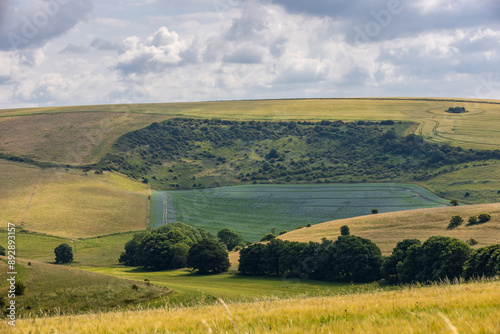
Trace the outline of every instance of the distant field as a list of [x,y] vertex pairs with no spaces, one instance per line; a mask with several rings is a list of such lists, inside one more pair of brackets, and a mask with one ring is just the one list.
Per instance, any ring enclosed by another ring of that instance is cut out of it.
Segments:
[[45,114],[23,117],[0,117],[0,153],[7,153],[17,156],[28,156],[38,161],[75,165],[83,165],[97,162],[101,157],[109,151],[114,141],[120,136],[126,133],[146,126],[156,121],[163,121],[169,117],[158,115],[142,115],[131,113],[67,113]]
[[134,230],[144,230],[148,225],[149,219],[149,191],[147,185],[133,181],[121,175],[107,172],[102,175],[91,173],[86,174],[79,170],[70,170],[50,168],[46,169],[36,168],[26,164],[0,161],[0,184],[2,185],[0,195],[0,227],[5,227],[9,221],[28,230],[70,238],[81,238],[90,237]]
[[466,203],[477,204],[491,202],[500,202],[500,163],[496,161],[487,166],[483,166],[479,163],[475,168],[473,164],[468,164],[469,168],[463,169],[438,176],[427,181],[421,182],[424,186],[439,196],[451,199],[455,199]]
[[188,270],[179,270],[156,272],[149,272],[137,270],[130,268],[84,268],[83,269],[124,279],[142,281],[148,278],[153,284],[167,287],[173,291],[169,296],[169,307],[212,304],[221,298],[228,302],[250,301],[263,298],[288,298],[301,295],[317,296],[334,295],[364,291],[371,291],[377,288],[378,284],[351,284],[291,279],[283,279],[279,277],[253,277],[230,274],[208,275],[197,275]]
[[292,230],[299,226],[305,226],[309,223],[315,224],[330,220],[370,214],[373,208],[378,208],[380,212],[389,212],[449,205],[448,201],[441,199],[423,188],[414,185],[392,184],[345,184],[343,185],[257,185],[168,192],[154,192],[152,204],[152,226],[156,227],[163,224],[163,194],[167,193],[167,222],[182,222],[216,233],[222,228],[227,227],[242,233],[246,240],[257,241],[274,227],[277,231]]
[[[500,243],[500,203],[487,204],[437,208],[387,213],[337,220],[318,224],[306,229],[292,231],[278,238],[286,240],[306,242],[311,241],[319,242],[322,238],[335,239],[340,235],[340,227],[348,224],[351,234],[370,239],[380,247],[384,255],[389,255],[398,242],[409,238],[424,241],[433,236],[451,236],[465,241],[473,238],[480,243],[475,248]],[[468,217],[488,212],[492,217],[491,221],[484,224],[465,227]],[[451,217],[458,214],[464,218],[465,223],[453,230],[446,230]]]
[[[338,120],[384,120],[388,119],[417,122],[421,125],[416,129],[417,133],[425,136],[428,140],[471,148],[494,149],[500,145],[500,100],[472,100],[448,99],[362,98],[360,99],[316,99],[234,101],[187,103],[151,104],[107,105],[18,109],[0,110],[0,118],[10,116],[89,112],[153,114],[207,118],[281,120],[319,120],[323,119]],[[444,111],[453,106],[464,107],[471,112],[463,114],[451,114]]]
[[[16,297],[16,313],[17,317],[32,315],[39,316],[70,314],[78,314],[92,312],[108,311],[118,308],[124,309],[140,303],[166,296],[171,291],[165,288],[154,286],[148,286],[143,283],[130,281],[59,265],[51,265],[30,260],[30,266],[26,260],[17,259],[17,279],[23,282],[26,288],[24,295]],[[2,296],[6,296],[8,288],[6,279],[1,281],[0,290]],[[7,271],[7,265],[0,260],[0,272],[4,275]],[[131,288],[134,283],[138,286],[137,290]],[[0,257],[4,262],[6,257]]]
[[33,319],[19,321],[17,326],[26,332],[45,333],[51,329],[55,332],[68,333],[152,333],[160,330],[171,333],[301,333],[497,333],[500,326],[500,282],[434,286],[422,288],[407,287],[393,291],[381,291],[326,297],[293,298],[282,300],[271,299],[246,303],[241,303],[200,307],[166,309],[78,316]]

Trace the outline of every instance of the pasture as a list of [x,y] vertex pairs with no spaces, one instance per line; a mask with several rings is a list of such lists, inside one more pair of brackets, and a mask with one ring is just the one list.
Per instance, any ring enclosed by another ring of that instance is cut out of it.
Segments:
[[[447,236],[457,238],[466,241],[474,238],[478,243],[475,248],[499,243],[500,237],[500,203],[490,204],[472,205],[452,207],[446,207],[386,213],[338,220],[318,224],[306,229],[292,231],[279,237],[285,240],[305,242],[311,241],[320,242],[322,238],[335,239],[340,235],[340,226],[349,225],[351,234],[370,239],[379,247],[384,255],[390,255],[396,244],[404,239],[419,239],[423,242],[432,236]],[[468,217],[475,216],[482,213],[491,213],[491,222],[466,227]],[[463,225],[451,230],[446,229],[452,215],[461,215],[465,221]]]
[[[184,308],[168,308],[135,312],[122,312],[65,317],[43,318],[18,321],[17,326],[26,332],[47,333],[51,332],[78,333],[151,333],[159,330],[172,333],[238,332],[243,333],[330,333],[397,333],[401,332],[418,333],[497,333],[500,325],[500,282],[485,282],[471,284],[439,285],[422,288],[407,287],[391,291],[380,291],[325,297],[293,298],[281,300],[271,299],[242,303]],[[8,325],[2,324],[4,329]]]
[[0,194],[0,227],[4,227],[10,222],[20,226],[27,230],[68,238],[83,238],[135,230],[143,230],[149,225],[149,190],[147,185],[131,180],[119,174],[106,172],[101,175],[86,173],[80,170],[59,168],[47,168],[43,169],[24,164],[4,161],[0,161],[0,182],[2,190]]
[[240,302],[266,298],[288,298],[300,296],[320,296],[353,293],[363,291],[371,291],[378,288],[378,284],[356,284],[336,283],[276,277],[255,277],[243,276],[229,273],[216,275],[202,275],[194,274],[188,270],[178,270],[155,272],[151,272],[130,268],[111,268],[101,267],[97,268],[82,268],[89,271],[129,280],[143,281],[147,278],[152,284],[167,287],[173,291],[168,297],[168,307],[199,305],[214,304],[220,298],[228,302]]
[[216,233],[222,228],[230,228],[242,234],[245,240],[258,241],[263,235],[271,232],[271,228],[275,228],[278,233],[283,230],[293,230],[298,227],[332,220],[371,214],[371,209],[376,208],[381,212],[387,212],[446,206],[449,202],[438,197],[421,187],[408,184],[338,184],[336,185],[254,185],[180,191],[154,192],[152,204],[151,217],[152,227],[158,227],[165,223],[163,219],[164,205],[162,194],[166,194],[167,209],[167,222],[181,222]]

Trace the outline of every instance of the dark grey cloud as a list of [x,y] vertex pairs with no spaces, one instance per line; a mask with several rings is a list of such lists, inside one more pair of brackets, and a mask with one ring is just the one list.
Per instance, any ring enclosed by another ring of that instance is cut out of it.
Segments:
[[415,36],[424,32],[480,26],[500,26],[500,0],[485,0],[481,1],[471,0],[458,1],[446,0],[437,1],[435,6],[427,8],[426,0],[390,0],[384,1],[362,0],[353,1],[335,0],[274,0],[273,3],[283,6],[290,13],[327,17],[343,23],[336,33],[342,33],[346,36],[346,40],[354,44],[362,44],[382,40],[388,40],[400,37]]
[[32,1],[27,5],[17,8],[12,5],[13,1],[4,0],[0,0],[0,50],[23,49],[42,46],[51,40],[63,34],[72,28],[79,22],[86,19],[88,15],[93,9],[93,0],[40,0]]

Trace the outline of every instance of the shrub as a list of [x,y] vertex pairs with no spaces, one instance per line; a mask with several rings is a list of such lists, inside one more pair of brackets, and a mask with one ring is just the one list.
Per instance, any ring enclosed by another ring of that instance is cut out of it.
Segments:
[[286,230],[282,230],[284,231],[280,231],[279,234],[280,235],[282,235],[288,233],[288,231]]
[[73,252],[71,246],[65,243],[58,245],[54,250],[56,264],[60,264],[69,263],[73,261]]
[[243,247],[239,245],[237,246],[232,250],[235,251],[240,251],[242,248]]
[[461,225],[464,221],[462,217],[459,215],[454,215],[450,220],[448,227],[448,229],[452,229],[457,227]]
[[6,255],[5,250],[5,248],[4,247],[0,245],[0,255],[5,256]]
[[264,235],[260,241],[262,242],[267,241],[269,241],[277,237],[276,236],[276,235],[272,233],[271,233]]
[[304,226],[299,226],[295,229],[298,230],[304,228]]
[[484,214],[479,214],[478,217],[478,223],[483,223],[487,222],[491,220],[491,216],[490,214],[482,213]]
[[340,232],[343,237],[344,236],[350,235],[350,230],[348,226],[346,225],[342,226],[341,225]]
[[393,250],[392,255],[386,258],[383,263],[381,268],[381,272],[382,276],[388,284],[395,284],[399,282],[398,269],[398,264],[402,263],[405,259],[407,254],[408,249],[413,245],[421,246],[420,240],[416,239],[405,239],[397,244]]
[[378,214],[379,212],[380,211],[376,208],[375,208],[371,210],[371,213],[374,214]]
[[25,285],[21,282],[19,281],[15,283],[15,295],[17,296],[24,295],[25,289]]
[[496,244],[498,245],[494,245],[481,248],[473,252],[469,260],[465,263],[464,276],[465,278],[482,277],[492,277],[500,274],[500,244]]
[[471,246],[477,245],[478,243],[478,241],[472,238],[468,240],[465,242]]
[[458,206],[459,204],[457,200],[452,200],[451,199],[450,204],[454,206]]
[[233,250],[235,247],[243,244],[243,236],[239,233],[233,230],[227,228],[223,228],[218,232],[217,236],[226,246],[229,251]]
[[313,224],[309,223],[305,226],[307,227],[311,227],[312,225]]
[[478,223],[478,217],[476,216],[473,216],[469,217],[468,221],[468,225],[473,225]]

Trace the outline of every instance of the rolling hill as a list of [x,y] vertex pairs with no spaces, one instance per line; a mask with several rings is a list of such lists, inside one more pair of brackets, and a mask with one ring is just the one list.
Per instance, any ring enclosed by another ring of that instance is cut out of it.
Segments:
[[[439,235],[453,237],[466,241],[474,238],[478,243],[477,248],[498,243],[500,239],[500,203],[494,204],[488,204],[422,209],[379,214],[332,221],[319,224],[306,228],[289,232],[279,237],[284,240],[305,242],[312,241],[320,242],[322,238],[335,239],[340,235],[340,227],[344,225],[349,226],[351,234],[370,239],[378,245],[384,255],[389,255],[398,242],[404,239],[419,239],[423,242],[430,237]],[[482,213],[489,213],[492,217],[491,221],[484,224],[465,226],[469,216],[476,216]],[[461,215],[465,221],[463,225],[451,230],[446,229],[452,215]]]

